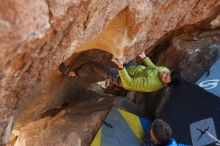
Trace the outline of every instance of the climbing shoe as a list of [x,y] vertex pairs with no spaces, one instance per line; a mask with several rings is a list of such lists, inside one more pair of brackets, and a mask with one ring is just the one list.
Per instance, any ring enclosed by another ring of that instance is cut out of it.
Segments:
[[62,62],[59,67],[59,69],[64,76],[66,76],[68,73],[70,69],[69,67],[65,66],[64,62],[63,64]]

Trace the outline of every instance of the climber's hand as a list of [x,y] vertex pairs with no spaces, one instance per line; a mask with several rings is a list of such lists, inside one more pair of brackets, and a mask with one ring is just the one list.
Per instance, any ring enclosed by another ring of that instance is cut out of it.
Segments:
[[118,60],[117,58],[112,58],[112,60],[111,61],[117,65],[119,69],[122,69],[123,67],[123,61]]
[[146,56],[145,51],[142,52],[137,55],[142,59],[144,59]]
[[73,71],[69,71],[67,75],[69,77],[76,77],[76,73]]

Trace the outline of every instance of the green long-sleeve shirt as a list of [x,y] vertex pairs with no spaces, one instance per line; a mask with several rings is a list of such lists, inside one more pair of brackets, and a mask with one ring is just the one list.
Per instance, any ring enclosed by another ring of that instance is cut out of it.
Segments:
[[147,58],[144,58],[143,62],[145,66],[141,65],[133,66],[125,68],[125,67],[122,69],[118,71],[121,80],[121,84],[125,89],[130,90],[144,92],[151,92],[159,90],[166,86],[160,79],[159,74],[161,72],[170,72],[170,70],[168,68],[164,67],[160,67],[153,64],[149,57],[145,57]]

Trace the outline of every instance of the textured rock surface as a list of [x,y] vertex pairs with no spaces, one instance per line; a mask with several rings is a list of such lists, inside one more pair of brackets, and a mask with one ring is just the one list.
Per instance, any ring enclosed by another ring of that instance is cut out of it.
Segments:
[[[121,59],[125,58],[127,61],[136,56],[137,52],[148,49],[147,52],[159,50],[156,46],[170,40],[178,34],[191,37],[191,33],[204,31],[205,29],[218,28],[219,24],[220,1],[216,0],[163,0],[158,1],[154,0],[120,0],[82,0],[40,0],[36,1],[28,0],[20,0],[18,1],[8,0],[1,2],[0,8],[0,62],[2,63],[0,67],[0,130],[0,136],[2,137],[9,122],[12,115],[15,114],[18,120],[21,115],[26,116],[25,124],[40,119],[40,114],[55,97],[57,97],[63,84],[63,79],[60,75],[58,68],[61,61],[71,65],[73,69],[78,63],[80,51],[97,48],[108,52]],[[199,55],[190,56],[190,51],[195,50],[196,47],[191,49],[183,44],[191,45],[192,42],[184,41],[185,37],[176,37],[168,50],[164,53],[164,57],[156,60],[161,64],[165,64],[173,68],[181,70],[184,77],[191,80],[195,79],[204,70],[199,67],[199,72],[191,78],[190,69],[186,70],[188,63],[183,60],[188,59],[193,61]],[[174,50],[178,53],[177,49],[188,50],[183,52],[189,53],[178,65],[171,61],[164,62],[163,58],[168,58],[166,54],[169,56],[169,50]],[[211,50],[202,56],[207,56],[207,60],[217,54]],[[95,53],[91,57],[83,60],[89,59],[97,60]],[[214,37],[214,43],[218,44],[220,38]],[[108,58],[103,57],[103,62],[110,62]],[[27,112],[29,108],[33,108],[31,113]],[[199,39],[198,43],[202,45],[203,41]],[[207,44],[212,44],[213,42],[207,40]],[[159,53],[153,53],[157,58]],[[218,31],[214,29],[214,32],[218,35]],[[136,43],[132,43],[136,36]],[[212,61],[210,62],[204,66],[209,66]],[[23,112],[14,112],[18,109]],[[192,64],[192,69],[196,64]],[[200,67],[204,68],[203,63]]]
[[[101,100],[96,98],[96,100],[89,100],[88,99],[89,103],[82,102],[80,106],[87,106],[83,109],[79,106],[75,106],[74,108],[70,109],[64,109],[60,111],[57,115],[52,117],[48,116],[42,119],[34,121],[35,122],[30,122],[26,125],[19,128],[18,127],[13,131],[12,135],[16,140],[16,142],[13,138],[10,142],[11,145],[19,146],[28,145],[38,146],[39,145],[64,145],[68,146],[69,145],[84,146],[88,145],[91,140],[93,136],[97,131],[97,127],[99,127],[102,121],[107,114],[107,110],[111,107],[112,103],[107,99]],[[101,102],[96,103],[98,99]],[[94,110],[94,106],[97,108]],[[103,109],[103,104],[105,106]],[[105,102],[109,102],[108,104]]]
[[220,54],[220,31],[218,28],[217,30],[209,31],[205,31],[201,33],[196,33],[189,35],[185,34],[177,36],[172,39],[168,48],[163,51],[159,53],[155,51],[155,57],[153,58],[158,58],[157,62],[161,65],[167,66],[172,69],[181,73],[182,77],[188,80],[193,81],[194,81],[206,71],[208,71],[212,64],[219,58]]
[[[89,145],[105,117],[112,106],[119,107],[126,110],[134,113],[138,113],[138,111],[133,104],[129,101],[125,99],[121,98],[115,98],[111,96],[105,97],[101,97],[91,92],[84,91],[84,93],[89,92],[85,94],[77,99],[70,101],[69,105],[63,108],[57,108],[57,111],[50,111],[44,114],[42,119],[29,121],[24,121],[30,119],[31,115],[27,116],[29,117],[21,116],[16,125],[15,126],[13,131],[8,146],[16,145],[14,146],[33,145],[33,146],[46,145],[57,146],[62,145],[67,146],[71,145],[78,146],[85,146]],[[29,113],[30,113],[35,109],[30,109]]]
[[96,131],[93,130],[98,128],[95,127],[99,127],[101,123],[106,114],[106,112],[96,112],[96,113],[79,116],[71,119],[67,116],[60,117],[48,118],[48,117],[38,121],[34,122],[31,123],[24,127],[18,132],[14,131],[14,132],[18,137],[15,143],[13,144],[16,146],[31,145],[36,146],[43,145],[60,146],[58,145],[68,146],[72,145],[77,146],[87,146],[91,140],[93,135]]

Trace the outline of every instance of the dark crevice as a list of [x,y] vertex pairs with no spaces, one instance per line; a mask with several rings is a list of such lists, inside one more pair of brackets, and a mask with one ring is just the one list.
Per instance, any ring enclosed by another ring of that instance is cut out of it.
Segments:
[[170,46],[171,44],[171,40],[166,40],[168,41],[165,41],[161,43],[156,46],[155,47],[149,54],[150,57],[152,58],[153,62],[157,62],[162,53],[167,50]]

